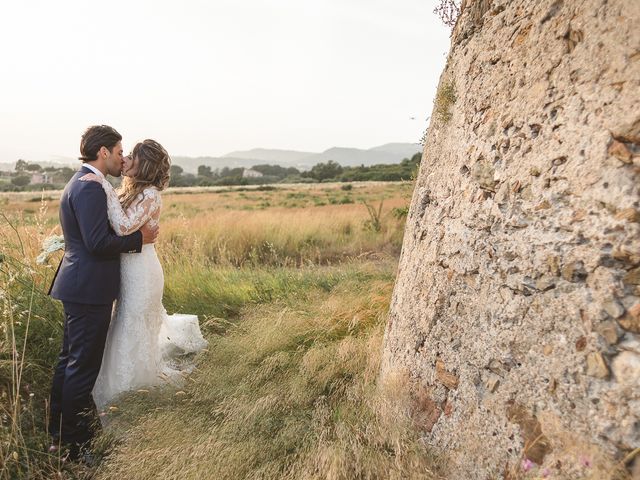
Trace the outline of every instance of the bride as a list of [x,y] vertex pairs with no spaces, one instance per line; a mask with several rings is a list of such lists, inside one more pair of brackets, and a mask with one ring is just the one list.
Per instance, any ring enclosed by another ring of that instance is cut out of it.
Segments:
[[[138,254],[121,254],[121,284],[120,293],[113,311],[100,372],[93,390],[94,401],[99,411],[103,411],[118,394],[138,388],[158,385],[165,382],[179,380],[181,370],[186,367],[179,362],[180,355],[197,352],[207,345],[200,332],[197,315],[168,315],[162,304],[164,281],[163,271],[156,254],[154,244],[146,244]],[[95,181],[101,184],[107,197],[109,223],[120,237],[138,230],[143,224],[158,225],[161,207],[160,191],[167,186],[169,179],[170,159],[166,150],[156,141],[148,139],[137,144],[130,155],[125,157],[123,171],[125,177],[118,193],[108,181],[92,173],[81,177],[82,181]]]

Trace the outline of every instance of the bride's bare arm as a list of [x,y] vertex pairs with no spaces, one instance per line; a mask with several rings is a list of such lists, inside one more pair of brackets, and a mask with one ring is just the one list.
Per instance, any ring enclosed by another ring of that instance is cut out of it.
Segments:
[[107,209],[109,221],[114,230],[118,236],[125,236],[140,229],[143,225],[149,221],[152,217],[160,208],[160,199],[159,192],[154,188],[146,189],[143,193],[144,197],[140,200],[136,199],[128,209],[123,209],[120,203],[118,196],[113,187],[106,178],[101,178],[94,174],[88,174],[79,179],[85,181],[95,181],[101,184],[106,194],[107,200]]

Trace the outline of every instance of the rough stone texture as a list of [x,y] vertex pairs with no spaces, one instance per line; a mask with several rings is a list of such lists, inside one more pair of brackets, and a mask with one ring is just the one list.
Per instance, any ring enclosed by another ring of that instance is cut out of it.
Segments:
[[523,456],[542,464],[561,478],[571,478],[609,458],[615,460],[640,444],[640,350],[638,346],[640,294],[640,1],[606,0],[479,0],[467,1],[453,34],[451,52],[439,86],[454,84],[457,100],[449,106],[451,116],[433,120],[427,135],[421,167],[408,216],[403,249],[385,337],[382,374],[406,370],[429,396],[420,403],[429,407],[427,441],[451,457],[451,478],[497,478],[517,469]]

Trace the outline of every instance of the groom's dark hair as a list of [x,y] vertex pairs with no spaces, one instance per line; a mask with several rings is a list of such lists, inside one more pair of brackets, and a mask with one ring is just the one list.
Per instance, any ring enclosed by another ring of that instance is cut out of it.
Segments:
[[111,151],[117,143],[122,140],[122,136],[112,127],[105,125],[90,126],[84,133],[81,138],[80,149],[81,156],[79,158],[83,163],[86,162],[96,160],[98,152],[103,145]]

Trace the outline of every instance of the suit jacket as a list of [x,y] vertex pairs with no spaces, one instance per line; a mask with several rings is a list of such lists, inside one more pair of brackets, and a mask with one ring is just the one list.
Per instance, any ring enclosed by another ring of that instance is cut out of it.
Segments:
[[120,254],[140,252],[142,247],[142,233],[137,231],[130,235],[120,237],[115,234],[108,221],[106,195],[100,183],[89,181],[80,181],[79,178],[92,171],[83,166],[67,184],[61,197],[59,215],[65,242],[65,253],[49,292],[53,298],[66,302],[100,305],[112,303],[118,297],[120,282]]

